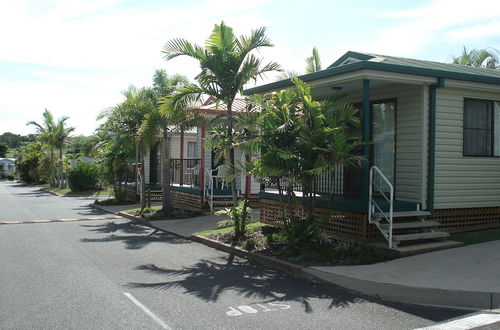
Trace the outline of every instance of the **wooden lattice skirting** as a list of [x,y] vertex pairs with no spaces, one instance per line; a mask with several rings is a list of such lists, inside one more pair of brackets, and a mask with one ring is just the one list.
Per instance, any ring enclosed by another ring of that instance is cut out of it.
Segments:
[[[382,241],[383,237],[375,226],[368,223],[368,219],[366,214],[316,207],[315,215],[327,215],[328,219],[325,226],[325,230],[327,234],[337,239],[345,241],[367,242],[372,241]],[[441,223],[440,229],[451,233],[471,231],[495,228],[500,228],[500,207],[487,207],[482,208],[443,209],[437,210],[429,217],[429,220],[435,220]],[[288,218],[289,214],[285,205],[283,216],[283,209],[280,205],[280,201],[261,198],[260,203],[261,209],[260,214],[262,222],[275,225],[281,224],[284,217]],[[304,209],[299,205],[295,211],[295,217],[304,217]],[[410,230],[407,230],[396,233],[408,233],[413,232]]]

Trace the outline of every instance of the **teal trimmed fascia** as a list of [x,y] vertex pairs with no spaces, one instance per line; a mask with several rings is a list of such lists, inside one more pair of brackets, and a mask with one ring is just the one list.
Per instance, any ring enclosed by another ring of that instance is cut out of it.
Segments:
[[[366,69],[396,73],[416,75],[423,76],[436,77],[481,83],[500,85],[500,77],[482,76],[484,75],[453,72],[442,70],[430,69],[399,65],[385,63],[364,61],[361,61],[336,67],[332,67],[321,71],[299,76],[298,78],[306,82],[312,81],[337,75]],[[287,79],[248,89],[243,91],[243,95],[249,95],[257,93],[263,93],[274,90],[290,87],[293,85],[290,79]]]
[[329,68],[335,67],[339,65],[349,58],[354,58],[360,60],[365,60],[363,61],[369,60],[375,57],[370,55],[356,52],[350,51],[349,51],[341,57],[328,67]]

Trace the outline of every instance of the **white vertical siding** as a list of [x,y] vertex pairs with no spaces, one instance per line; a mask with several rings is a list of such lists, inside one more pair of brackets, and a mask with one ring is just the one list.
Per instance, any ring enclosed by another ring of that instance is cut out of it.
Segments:
[[463,104],[464,98],[473,98],[500,101],[500,93],[483,91],[444,87],[437,89],[436,120],[435,201],[435,208],[460,208],[477,207],[500,206],[500,158],[490,157],[463,157]]

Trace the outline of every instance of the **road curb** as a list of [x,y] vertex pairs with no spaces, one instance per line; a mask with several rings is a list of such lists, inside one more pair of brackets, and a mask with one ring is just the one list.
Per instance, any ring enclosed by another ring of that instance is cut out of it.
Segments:
[[57,196],[61,197],[63,195],[60,195],[54,192],[44,189],[45,188],[40,188],[40,190],[46,192],[55,196]]
[[479,310],[491,310],[500,308],[500,293],[491,292],[472,291],[417,287],[380,282],[356,278],[324,271],[316,267],[309,268],[284,261],[279,259],[250,252],[235,246],[228,245],[199,235],[184,236],[158,227],[151,222],[144,222],[141,218],[122,212],[114,213],[135,221],[141,221],[152,228],[208,246],[227,253],[251,260],[265,266],[283,271],[287,273],[307,280],[336,285],[365,296],[375,297],[389,301],[422,305]]

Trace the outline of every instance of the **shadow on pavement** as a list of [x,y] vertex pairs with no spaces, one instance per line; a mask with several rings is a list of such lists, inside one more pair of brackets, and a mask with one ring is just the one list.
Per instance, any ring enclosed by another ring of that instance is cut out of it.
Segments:
[[125,243],[127,249],[140,249],[151,243],[162,242],[174,244],[187,244],[191,243],[190,241],[171,235],[159,232],[148,227],[143,226],[130,222],[123,223],[111,222],[104,223],[93,225],[81,225],[92,231],[105,234],[112,234],[107,236],[99,238],[84,238],[80,240],[83,242],[100,243],[113,242],[121,242]]
[[311,282],[256,265],[240,259],[235,260],[230,255],[228,259],[222,258],[218,261],[202,260],[192,266],[175,269],[162,268],[154,264],[147,264],[139,266],[137,270],[148,272],[165,276],[165,281],[150,283],[129,283],[127,287],[167,290],[171,288],[181,288],[187,293],[207,302],[216,302],[225,290],[235,291],[246,298],[252,298],[263,299],[260,303],[293,301],[298,302],[302,305],[306,313],[313,313],[313,307],[310,300],[325,299],[329,301],[329,309],[346,307],[350,305],[374,302],[392,308],[438,322],[462,315],[468,312],[448,309],[443,309],[441,313],[436,313],[436,308],[428,308],[420,306],[398,304],[367,297],[361,297],[336,286]]
[[77,213],[80,215],[87,216],[93,216],[107,214],[107,212],[94,208],[93,208],[90,206],[82,206],[73,208],[71,209],[78,212]]
[[39,190],[35,190],[35,191],[19,193],[15,193],[14,195],[21,196],[41,197],[44,197],[53,196],[53,195],[45,191]]

